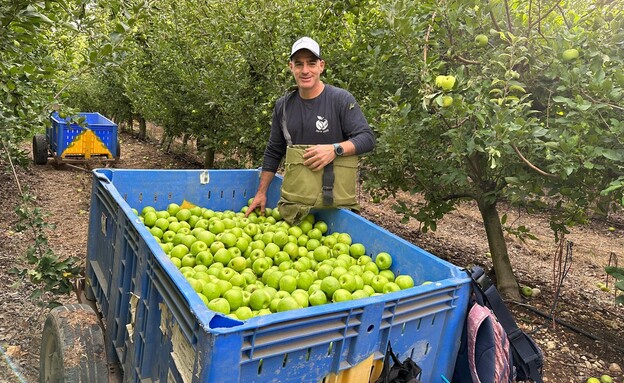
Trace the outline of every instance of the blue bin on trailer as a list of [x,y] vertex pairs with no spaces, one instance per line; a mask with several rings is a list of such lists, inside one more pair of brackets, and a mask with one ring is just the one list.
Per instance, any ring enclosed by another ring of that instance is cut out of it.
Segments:
[[[180,203],[184,200],[215,210],[239,210],[258,189],[260,170],[147,170],[99,169],[94,171],[87,257],[87,284],[103,317],[109,361],[120,363],[127,382],[159,381],[180,382],[319,382],[329,375],[338,376],[367,359],[382,360],[389,343],[401,360],[410,357],[423,369],[421,382],[443,382],[442,375],[452,377],[469,298],[470,281],[461,269],[409,243],[350,211],[338,209],[313,210],[316,219],[326,221],[330,231],[349,232],[354,242],[363,242],[370,256],[386,250],[393,255],[392,271],[414,277],[416,287],[384,295],[284,312],[238,321],[209,310],[132,210],[150,206],[163,211],[171,202]],[[275,206],[279,197],[281,178],[276,176],[268,192],[269,206]],[[434,283],[421,285],[426,280]]]
[[57,111],[50,116],[51,126],[46,129],[46,137],[49,144],[50,152],[57,161],[66,162],[80,162],[95,157],[105,160],[113,160],[118,159],[120,154],[119,147],[117,125],[104,116],[99,113],[78,113],[78,115],[73,117],[75,120],[80,117],[84,118],[84,127],[70,120],[70,118],[61,118]]

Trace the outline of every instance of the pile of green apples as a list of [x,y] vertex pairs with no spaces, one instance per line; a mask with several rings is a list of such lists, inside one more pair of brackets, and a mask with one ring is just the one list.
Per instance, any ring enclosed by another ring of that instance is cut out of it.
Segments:
[[390,269],[393,260],[389,253],[381,252],[373,256],[367,255],[363,243],[353,243],[349,233],[329,233],[327,224],[310,214],[298,225],[290,225],[281,218],[277,209],[266,208],[264,215],[257,210],[244,217],[251,200],[237,212],[231,210],[217,211],[197,206],[187,207],[172,203],[164,210],[158,211],[149,205],[139,212],[133,209],[172,262],[179,270],[209,309],[239,320],[245,320],[256,316],[385,294],[414,287],[414,279],[408,275],[395,275]]

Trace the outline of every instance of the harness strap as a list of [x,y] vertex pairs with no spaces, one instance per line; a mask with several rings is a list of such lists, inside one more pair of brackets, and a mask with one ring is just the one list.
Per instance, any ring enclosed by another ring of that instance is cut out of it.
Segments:
[[324,167],[323,174],[322,182],[323,198],[323,204],[327,206],[333,206],[333,187],[335,178],[334,167],[334,163],[332,162]]

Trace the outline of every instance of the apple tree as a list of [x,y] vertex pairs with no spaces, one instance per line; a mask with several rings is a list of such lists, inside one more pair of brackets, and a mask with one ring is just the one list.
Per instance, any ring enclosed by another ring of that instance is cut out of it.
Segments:
[[423,194],[425,201],[421,206],[399,201],[397,208],[407,219],[414,218],[421,222],[423,230],[435,230],[437,221],[464,201],[474,201],[482,216],[499,288],[508,297],[519,298],[518,287],[504,237],[505,216],[501,217],[498,205],[504,201],[531,211],[548,207],[552,212],[551,225],[556,235],[564,234],[569,226],[585,222],[594,213],[607,214],[622,204],[622,168],[624,161],[623,128],[624,84],[622,71],[624,42],[624,13],[619,2],[562,3],[561,2],[503,1],[392,2],[381,6],[385,28],[374,30],[364,37],[375,60],[366,61],[373,73],[382,73],[392,80],[392,86],[382,84],[385,94],[383,103],[371,98],[370,109],[379,115],[371,116],[378,134],[378,144],[367,171],[367,186],[382,195],[396,195],[398,191]]

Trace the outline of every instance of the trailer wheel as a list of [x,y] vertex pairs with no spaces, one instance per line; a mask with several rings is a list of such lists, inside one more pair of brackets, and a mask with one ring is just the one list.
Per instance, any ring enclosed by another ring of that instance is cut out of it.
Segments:
[[40,165],[46,165],[48,158],[48,146],[47,137],[42,134],[36,134],[33,138],[33,159],[35,164]]
[[40,382],[52,383],[61,382],[83,382],[108,383],[108,371],[104,339],[97,315],[92,308],[85,304],[71,304],[54,308],[47,316],[42,335],[40,362]]

